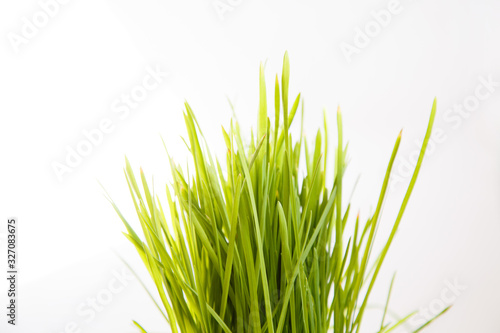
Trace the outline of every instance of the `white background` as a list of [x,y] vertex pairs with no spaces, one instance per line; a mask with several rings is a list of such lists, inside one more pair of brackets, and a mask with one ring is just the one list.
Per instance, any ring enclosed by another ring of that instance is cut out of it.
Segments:
[[[377,319],[393,272],[398,271],[390,307],[399,316],[418,309],[434,311],[453,302],[453,309],[424,332],[500,332],[500,284],[500,208],[500,85],[462,117],[450,107],[474,101],[476,88],[485,93],[480,77],[500,82],[500,2],[493,0],[400,0],[396,15],[349,59],[341,51],[342,42],[353,45],[358,30],[375,22],[371,12],[388,8],[390,1],[230,1],[232,10],[218,16],[213,0],[187,1],[148,0],[68,1],[38,31],[15,47],[12,36],[22,36],[25,16],[31,23],[42,7],[34,0],[2,1],[0,5],[0,153],[0,216],[3,234],[7,217],[16,216],[20,224],[19,326],[7,327],[3,309],[0,326],[2,332],[71,332],[64,328],[73,321],[81,332],[136,332],[130,321],[139,320],[150,332],[169,332],[166,324],[136,279],[130,280],[91,320],[77,311],[91,299],[103,294],[124,266],[114,253],[122,255],[150,285],[144,269],[121,232],[125,229],[102,194],[100,181],[135,226],[134,214],[122,170],[126,153],[136,170],[142,166],[149,178],[154,175],[157,192],[162,193],[169,173],[161,136],[178,163],[187,163],[187,153],[180,137],[184,132],[182,113],[185,98],[192,105],[215,155],[223,156],[220,124],[228,125],[231,113],[227,98],[234,103],[239,120],[247,130],[256,123],[259,63],[265,60],[268,83],[281,68],[282,55],[288,49],[291,60],[291,93],[303,92],[306,108],[306,134],[312,137],[321,125],[323,107],[327,112],[333,129],[336,107],[341,105],[345,122],[345,138],[349,143],[350,169],[345,178],[350,185],[361,175],[354,197],[355,207],[365,219],[375,204],[388,158],[400,128],[405,128],[397,168],[404,171],[404,162],[418,147],[414,140],[422,140],[434,96],[439,100],[435,126],[442,136],[426,160],[408,210],[379,280],[370,313]],[[60,182],[53,169],[53,162],[65,163],[68,146],[74,148],[86,138],[81,132],[95,129],[105,117],[113,122],[113,130]],[[113,111],[113,102],[142,83],[148,66],[170,73],[166,79],[123,119]],[[409,179],[403,176],[404,183],[397,184],[389,194],[380,235],[384,235],[392,223]],[[6,304],[6,280],[1,279],[0,305]],[[2,240],[2,272],[5,267],[5,236]],[[463,288],[453,293],[448,286],[451,282]]]

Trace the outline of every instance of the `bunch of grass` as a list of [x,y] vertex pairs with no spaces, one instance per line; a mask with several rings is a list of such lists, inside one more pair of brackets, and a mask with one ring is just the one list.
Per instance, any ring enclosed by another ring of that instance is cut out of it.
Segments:
[[[397,137],[373,215],[364,223],[356,216],[353,235],[343,233],[349,220],[350,204],[343,200],[343,177],[346,166],[346,147],[343,142],[341,112],[337,113],[338,144],[336,148],[333,184],[326,184],[326,172],[332,167],[327,164],[329,130],[325,124],[324,133],[318,132],[311,150],[301,132],[299,140],[293,140],[289,129],[301,109],[303,121],[304,110],[300,94],[290,104],[289,95],[289,58],[285,53],[280,86],[277,74],[274,92],[274,125],[269,119],[263,66],[260,70],[260,97],[257,132],[246,147],[243,141],[238,123],[231,120],[230,128],[222,130],[227,152],[225,164],[213,159],[191,107],[186,103],[184,116],[188,137],[187,145],[193,160],[195,174],[188,174],[170,158],[173,184],[166,187],[168,202],[168,215],[157,196],[151,192],[141,168],[140,180],[135,177],[130,164],[126,161],[125,174],[142,230],[142,240],[113,203],[127,230],[126,236],[136,248],[156,286],[172,332],[190,333],[251,332],[255,333],[312,332],[359,332],[369,299],[385,258],[400,224],[418,176],[431,132],[436,110],[435,100],[417,164],[389,236],[379,254],[374,259],[372,251],[391,172],[401,139],[401,133]],[[371,331],[387,333],[404,323],[411,315],[394,322],[386,322],[387,303],[381,325]],[[299,160],[305,156],[305,169],[299,173]],[[136,323],[142,332],[147,331]]]

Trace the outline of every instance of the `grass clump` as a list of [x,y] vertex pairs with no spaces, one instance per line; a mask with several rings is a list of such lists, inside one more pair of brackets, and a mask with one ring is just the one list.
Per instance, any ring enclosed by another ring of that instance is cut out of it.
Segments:
[[[228,154],[223,164],[213,159],[191,107],[186,103],[184,116],[188,137],[187,144],[193,160],[194,173],[190,174],[170,159],[173,184],[165,187],[168,200],[167,209],[151,191],[141,168],[140,179],[136,179],[130,164],[126,160],[125,175],[142,229],[143,239],[138,235],[113,203],[127,230],[126,236],[135,246],[158,290],[165,316],[173,332],[190,333],[251,332],[255,333],[312,332],[359,332],[371,293],[385,258],[400,224],[418,175],[434,122],[436,107],[434,103],[418,161],[391,232],[378,255],[374,259],[372,251],[391,172],[401,140],[401,133],[396,139],[375,211],[367,221],[360,221],[359,215],[350,219],[350,204],[343,199],[343,177],[346,166],[346,147],[343,142],[341,112],[337,113],[337,143],[334,167],[327,164],[329,133],[326,124],[323,133],[319,132],[311,148],[301,132],[300,140],[294,140],[289,130],[292,123],[304,111],[300,94],[293,100],[289,99],[289,59],[285,53],[281,83],[277,74],[274,89],[274,125],[268,117],[267,93],[263,67],[260,68],[260,98],[257,130],[248,147],[243,141],[238,123],[232,120],[230,127],[221,130]],[[390,323],[385,321],[387,305],[380,326],[370,331],[390,332],[412,316]],[[349,220],[355,222],[353,234],[343,233]],[[334,169],[333,183],[326,184],[326,171]],[[305,157],[305,170],[299,170],[299,160]]]

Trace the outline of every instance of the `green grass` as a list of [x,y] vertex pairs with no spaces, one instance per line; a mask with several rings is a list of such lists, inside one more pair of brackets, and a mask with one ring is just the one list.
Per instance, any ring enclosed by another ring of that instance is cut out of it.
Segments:
[[[350,205],[343,197],[343,177],[346,167],[346,147],[343,142],[341,112],[337,112],[338,145],[335,151],[335,166],[327,164],[329,135],[326,120],[323,131],[319,131],[311,145],[302,134],[295,141],[288,129],[301,113],[304,119],[304,109],[300,94],[294,99],[289,99],[289,58],[285,53],[280,85],[278,74],[275,83],[274,124],[269,120],[263,65],[260,69],[260,98],[257,128],[248,146],[243,141],[238,123],[234,121],[222,132],[227,151],[226,159],[222,164],[212,156],[191,107],[186,103],[184,116],[188,138],[187,143],[194,165],[194,173],[184,170],[170,158],[173,184],[165,187],[169,205],[165,207],[151,190],[141,169],[140,178],[136,178],[130,164],[126,160],[125,175],[142,230],[142,239],[132,228],[113,202],[113,206],[126,226],[126,236],[136,248],[155,284],[161,301],[158,305],[173,332],[191,333],[250,332],[256,333],[309,332],[359,332],[373,288],[402,219],[420,170],[436,113],[435,100],[417,164],[389,236],[378,254],[372,252],[391,173],[401,140],[401,132],[396,139],[374,213],[366,222],[350,213]],[[386,320],[387,304],[380,325],[369,331],[390,332],[410,318],[412,314],[398,321]],[[326,183],[326,172],[334,172],[333,183]],[[354,233],[345,232],[347,223],[354,223]],[[301,157],[305,160],[304,170],[298,168]],[[147,331],[135,323],[141,332]]]

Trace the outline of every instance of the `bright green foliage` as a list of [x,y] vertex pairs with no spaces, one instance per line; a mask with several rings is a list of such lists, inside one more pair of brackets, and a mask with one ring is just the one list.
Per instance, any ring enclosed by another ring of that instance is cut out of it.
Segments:
[[[319,131],[311,148],[303,137],[294,141],[288,129],[296,118],[301,102],[300,93],[291,104],[288,96],[289,76],[289,60],[286,53],[280,87],[278,76],[275,85],[275,123],[271,124],[267,114],[266,91],[263,66],[260,70],[260,99],[257,131],[248,148],[243,144],[238,123],[231,122],[230,128],[222,130],[227,152],[225,164],[214,161],[190,106],[186,103],[185,121],[195,172],[190,175],[170,159],[173,181],[172,187],[167,186],[168,207],[164,208],[150,188],[141,169],[140,179],[135,178],[130,163],[126,162],[125,174],[142,229],[143,240],[136,234],[113,203],[127,229],[126,236],[135,246],[156,285],[172,331],[185,333],[260,332],[279,333],[358,332],[377,276],[400,223],[417,178],[431,132],[436,110],[435,101],[417,165],[392,230],[380,254],[374,259],[371,253],[392,169],[401,138],[401,133],[396,139],[376,208],[372,216],[364,223],[357,217],[349,218],[350,206],[342,197],[342,180],[346,165],[346,148],[343,143],[341,112],[337,113],[338,146],[336,150],[333,184],[326,184],[326,172],[332,168],[326,162],[328,153],[326,120],[324,132]],[[381,326],[370,331],[389,332],[407,320],[411,315],[398,322],[385,323],[387,306]],[[344,234],[346,223],[355,223],[354,234]],[[305,155],[305,170],[299,170],[299,159]],[[136,323],[142,332],[146,331]]]

